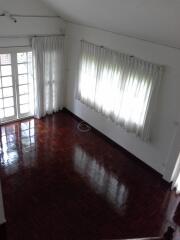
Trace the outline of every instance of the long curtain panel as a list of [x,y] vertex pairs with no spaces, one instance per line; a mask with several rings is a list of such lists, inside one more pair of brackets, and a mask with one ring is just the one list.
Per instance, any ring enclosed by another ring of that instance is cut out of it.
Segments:
[[51,114],[61,109],[63,105],[63,87],[64,65],[64,41],[63,37],[59,36],[50,36],[46,37],[34,37],[32,40],[33,57],[34,69],[34,75],[35,107],[35,117],[40,118],[47,114]]
[[147,62],[140,59],[116,52],[106,48],[95,45],[85,41],[81,41],[81,50],[79,70],[79,79],[77,97],[80,101],[111,119],[129,132],[133,132],[138,136],[144,140],[149,140],[150,125],[153,109],[153,103],[155,99],[164,68],[158,65]]
[[171,179],[172,183],[172,187],[176,189],[176,193],[178,193],[179,195],[180,191],[180,155],[179,153],[178,157],[173,173]]

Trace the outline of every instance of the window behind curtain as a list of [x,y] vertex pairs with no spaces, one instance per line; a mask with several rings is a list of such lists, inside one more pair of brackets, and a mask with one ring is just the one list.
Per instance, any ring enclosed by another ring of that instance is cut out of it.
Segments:
[[81,43],[80,70],[79,70],[78,99],[90,107],[112,119],[116,123],[120,125],[128,131],[132,132],[144,139],[149,139],[149,134],[150,121],[152,114],[152,100],[155,96],[155,93],[158,88],[163,69],[162,67],[142,60],[112,51],[103,47],[100,47],[90,43],[83,41]]

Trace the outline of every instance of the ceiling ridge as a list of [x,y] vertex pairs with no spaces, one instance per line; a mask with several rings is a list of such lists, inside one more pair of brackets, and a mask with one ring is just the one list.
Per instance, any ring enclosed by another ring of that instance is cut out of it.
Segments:
[[153,44],[161,46],[166,47],[173,49],[180,50],[180,47],[172,46],[174,45],[167,44],[157,41],[150,40],[136,36],[123,33],[113,31],[103,28],[85,24],[74,21],[69,20],[62,18],[65,22],[81,26],[103,31],[117,35],[124,37],[129,37],[127,38],[139,40]]

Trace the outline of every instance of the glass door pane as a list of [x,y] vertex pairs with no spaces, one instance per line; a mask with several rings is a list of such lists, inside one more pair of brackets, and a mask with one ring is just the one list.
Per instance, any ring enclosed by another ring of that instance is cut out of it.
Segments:
[[14,85],[12,73],[12,69],[11,54],[9,53],[5,54],[0,54],[0,121],[3,122],[11,120],[16,119],[16,103],[15,98]]
[[33,80],[32,61],[32,52],[28,51],[26,52],[18,52],[17,55],[17,72],[18,78],[17,85],[18,91],[17,90],[18,103],[19,117],[30,116],[28,115],[33,115],[34,110],[34,106],[33,85]]

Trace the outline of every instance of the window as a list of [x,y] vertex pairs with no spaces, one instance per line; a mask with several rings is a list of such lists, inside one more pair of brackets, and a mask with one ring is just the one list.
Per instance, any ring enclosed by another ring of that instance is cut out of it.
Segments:
[[144,139],[149,138],[149,130],[152,108],[152,101],[154,98],[157,91],[162,73],[162,67],[154,64],[149,63],[137,58],[118,53],[106,48],[97,46],[88,42],[82,41],[81,46],[80,68],[79,77],[78,92],[77,96],[79,100],[99,112],[105,115],[124,128],[128,131],[134,133]]
[[18,52],[17,55],[17,59],[18,79],[18,103],[19,101],[18,108],[19,116],[30,115],[32,115],[34,107],[33,100],[33,80],[32,61],[32,52],[28,51],[30,52]]
[[34,108],[33,85],[33,81],[32,58],[32,52],[28,49],[18,49],[12,48],[14,49],[8,49],[5,51],[0,50],[0,121],[5,122],[33,115]]
[[11,54],[7,53],[9,54],[1,54],[0,57],[0,118],[3,119],[14,118],[16,113],[15,112],[15,104],[14,91],[13,93],[14,87],[12,77],[12,67]]

